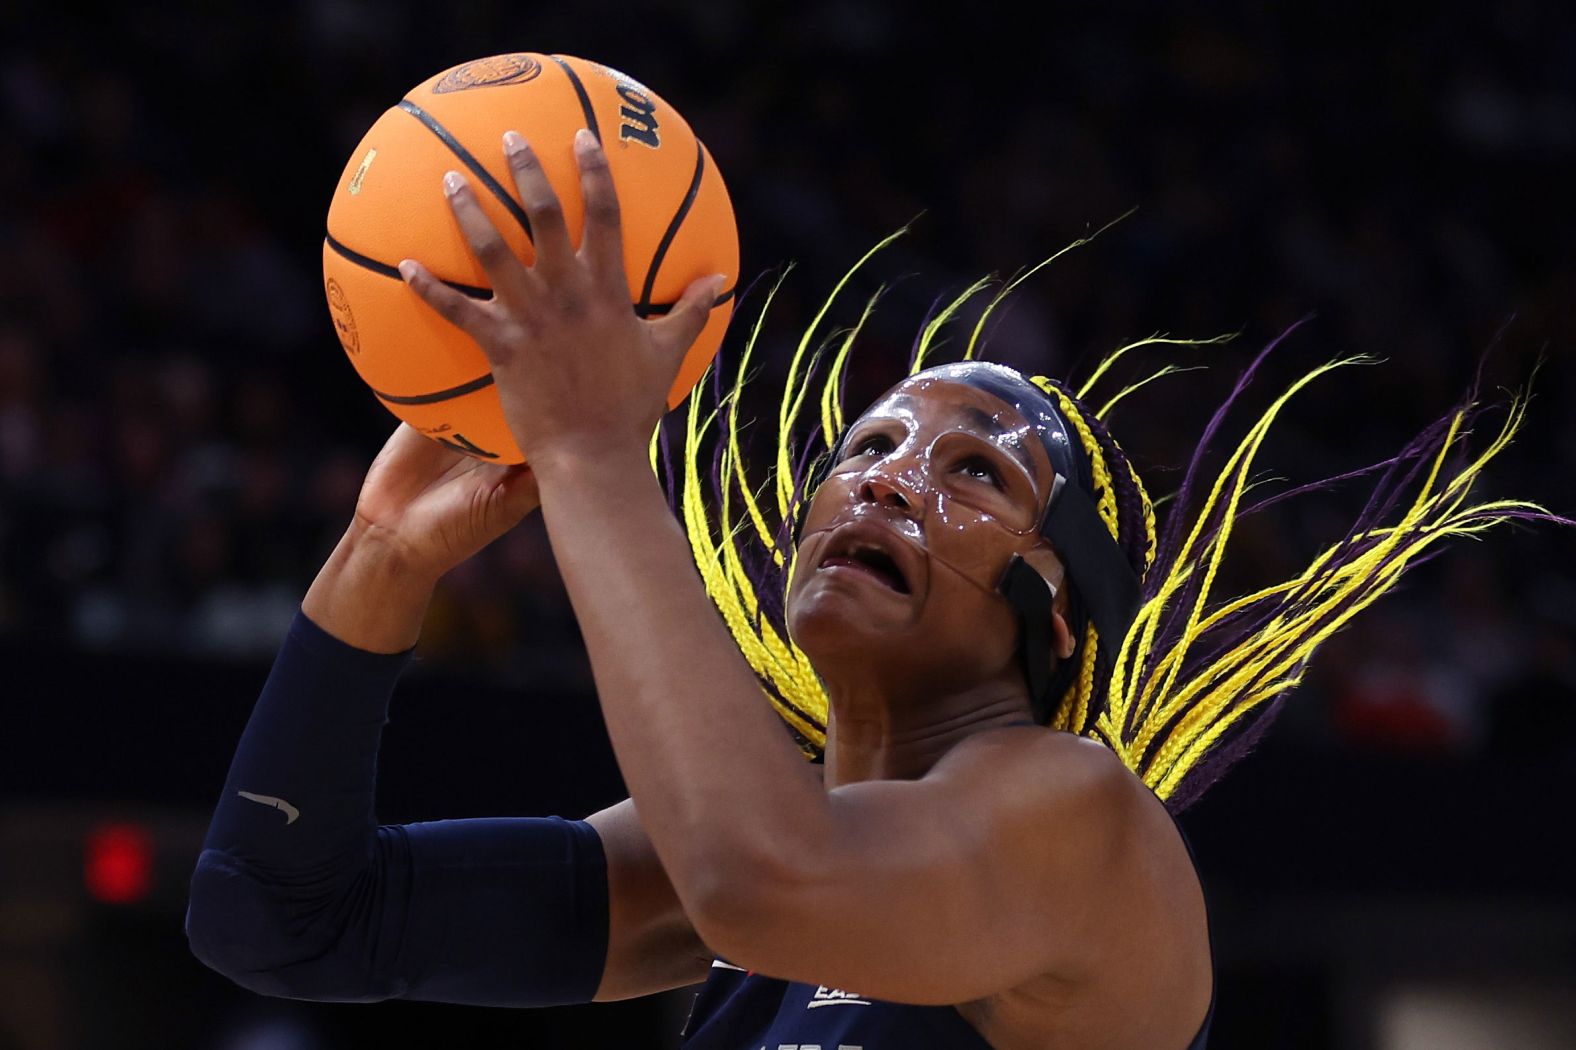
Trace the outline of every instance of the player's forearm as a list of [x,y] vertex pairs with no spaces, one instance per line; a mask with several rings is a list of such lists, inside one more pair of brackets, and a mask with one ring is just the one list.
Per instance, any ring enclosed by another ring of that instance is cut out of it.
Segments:
[[714,890],[727,864],[744,873],[811,835],[825,815],[826,794],[762,696],[759,685],[706,594],[683,535],[644,459],[632,456],[536,463],[549,536],[586,642],[607,726],[622,773],[659,855],[687,907]]
[[374,859],[373,803],[377,752],[391,694],[407,656],[369,653],[346,646],[299,612],[288,632],[237,745],[194,871],[187,928],[195,952],[215,969],[253,971],[279,961],[280,947],[295,942],[317,951],[338,932],[321,924],[335,921],[334,909],[320,906],[341,896]]
[[410,568],[395,549],[353,524],[333,550],[303,599],[302,610],[316,625],[345,644],[373,653],[388,654],[403,652],[415,646],[436,582]]
[[341,854],[362,850],[374,828],[373,801],[377,755],[394,685],[408,662],[409,654],[381,654],[359,650],[329,635],[303,612],[296,615],[240,738],[204,844],[206,848],[219,848],[264,869],[319,869]]

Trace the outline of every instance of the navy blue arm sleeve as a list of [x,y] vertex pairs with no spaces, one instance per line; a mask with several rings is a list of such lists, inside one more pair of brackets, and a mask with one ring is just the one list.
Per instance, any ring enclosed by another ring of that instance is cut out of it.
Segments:
[[598,988],[607,953],[609,896],[601,838],[587,822],[556,817],[449,820],[379,828],[374,818],[375,760],[393,689],[411,654],[373,654],[341,643],[298,612],[241,738],[193,875],[185,928],[193,952],[205,964],[260,994],[326,1001],[374,1001],[393,997],[495,1006],[533,1006],[589,1002]]

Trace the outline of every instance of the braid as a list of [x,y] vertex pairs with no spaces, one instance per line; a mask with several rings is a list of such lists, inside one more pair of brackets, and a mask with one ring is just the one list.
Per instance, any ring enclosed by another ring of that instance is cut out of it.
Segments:
[[1156,541],[1153,507],[1147,492],[1125,453],[1098,420],[1091,420],[1090,428],[1100,442],[1105,457],[1114,464],[1112,472],[1119,518],[1118,539],[1136,575],[1141,579],[1154,557]]
[[1072,688],[1063,697],[1059,706],[1059,715],[1053,720],[1068,731],[1082,736],[1091,721],[1089,715],[1091,703],[1097,694],[1098,682],[1097,655],[1099,651],[1099,634],[1094,624],[1090,622],[1086,624],[1084,640],[1080,650],[1083,655],[1078,666],[1077,678]]
[[1063,417],[1075,428],[1085,453],[1091,465],[1096,503],[1102,519],[1113,536],[1117,536],[1118,524],[1115,492],[1103,449],[1093,433],[1083,408],[1075,399],[1046,377],[1035,377],[1033,382],[1056,400]]

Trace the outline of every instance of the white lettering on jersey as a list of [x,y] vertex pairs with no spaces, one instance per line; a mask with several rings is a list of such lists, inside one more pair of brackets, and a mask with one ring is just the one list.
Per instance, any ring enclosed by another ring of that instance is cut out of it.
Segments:
[[807,1009],[816,1008],[831,1005],[871,1005],[870,1001],[863,999],[856,993],[835,989],[830,989],[825,986],[818,986],[810,1001],[807,1005]]

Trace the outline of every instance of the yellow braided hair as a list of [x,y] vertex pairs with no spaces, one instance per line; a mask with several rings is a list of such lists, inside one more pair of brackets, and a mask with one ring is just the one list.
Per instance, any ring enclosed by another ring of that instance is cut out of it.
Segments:
[[[1509,445],[1525,417],[1526,393],[1515,395],[1498,433],[1483,451],[1458,463],[1469,421],[1483,411],[1471,397],[1387,462],[1368,509],[1348,532],[1293,578],[1229,600],[1216,599],[1212,589],[1235,524],[1255,507],[1246,504],[1255,457],[1277,417],[1297,394],[1322,377],[1367,359],[1339,359],[1314,368],[1277,395],[1209,479],[1200,468],[1208,441],[1257,364],[1276,344],[1266,347],[1213,420],[1181,490],[1170,499],[1163,537],[1157,529],[1155,507],[1136,472],[1103,423],[1115,405],[1155,380],[1192,370],[1169,365],[1117,392],[1092,411],[1084,401],[1120,358],[1145,346],[1207,346],[1234,338],[1182,339],[1156,334],[1110,352],[1077,390],[1049,377],[1033,377],[1075,431],[1093,468],[1094,498],[1101,519],[1143,582],[1141,606],[1125,638],[1101,638],[1091,622],[1076,657],[1081,662],[1055,707],[1050,726],[1104,742],[1176,812],[1190,803],[1257,739],[1279,699],[1295,686],[1318,646],[1393,587],[1408,565],[1449,537],[1474,536],[1514,518],[1563,521],[1531,502],[1506,499],[1473,502],[1469,491],[1486,466]],[[709,410],[701,385],[688,403],[680,462],[667,470],[700,576],[764,691],[808,758],[824,749],[829,700],[814,667],[787,634],[782,604],[795,567],[794,531],[809,496],[805,483],[848,426],[841,392],[850,354],[881,293],[869,298],[852,327],[821,333],[827,318],[856,274],[903,230],[874,247],[840,280],[794,348],[778,408],[774,469],[763,481],[752,480],[742,455],[740,404],[768,310],[787,273],[769,288],[726,389],[717,374]],[[916,340],[910,375],[926,367],[949,323],[995,282],[987,278],[971,285],[928,319]],[[1028,277],[1090,236],[1002,284],[974,324],[961,357],[974,359],[990,314]],[[795,436],[806,407],[814,405],[817,425],[801,443]]]

